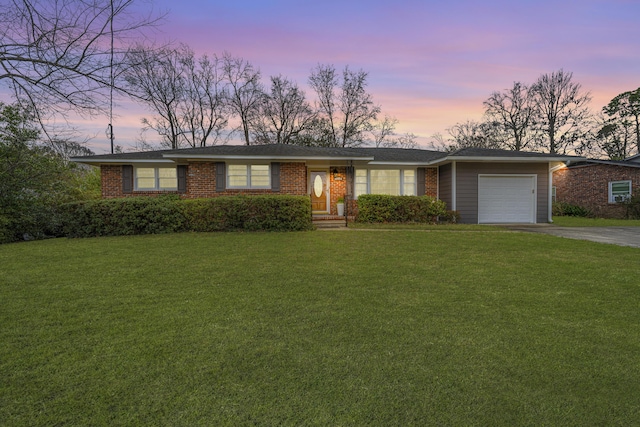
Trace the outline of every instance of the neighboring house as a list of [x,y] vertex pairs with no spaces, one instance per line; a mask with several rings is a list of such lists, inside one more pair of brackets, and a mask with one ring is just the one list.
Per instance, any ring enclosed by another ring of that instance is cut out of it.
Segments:
[[[103,198],[151,196],[173,192],[184,198],[203,198],[237,194],[263,195],[268,194],[306,195],[310,197],[314,215],[337,215],[336,203],[340,196],[352,201],[362,194],[428,195],[442,199],[450,210],[457,210],[463,223],[534,223],[551,221],[551,169],[570,159],[566,156],[499,150],[463,149],[453,153],[415,149],[383,148],[329,148],[286,145],[223,146],[88,156],[71,159],[77,162],[98,166],[101,170]],[[358,206],[352,202],[346,211],[351,215]]]
[[588,208],[598,217],[622,218],[626,213],[626,207],[618,202],[626,200],[635,191],[640,189],[640,154],[621,161],[601,160],[590,159],[573,163],[553,171],[553,180],[555,192],[555,201],[564,202]]

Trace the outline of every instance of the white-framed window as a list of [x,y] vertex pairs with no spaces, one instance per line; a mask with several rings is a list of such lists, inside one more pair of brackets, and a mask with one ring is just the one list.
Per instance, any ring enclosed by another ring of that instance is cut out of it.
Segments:
[[556,202],[556,186],[552,186],[552,202]]
[[227,188],[270,188],[270,166],[266,164],[242,165],[236,164],[227,165]]
[[609,189],[608,193],[609,197],[609,203],[616,203],[621,202],[627,200],[631,196],[632,188],[632,183],[629,179],[624,181],[613,181],[609,182]]
[[177,169],[174,167],[135,167],[135,190],[143,191],[156,190],[177,190]]
[[354,187],[356,199],[361,194],[411,195],[416,195],[416,170],[412,169],[355,169],[355,183]]

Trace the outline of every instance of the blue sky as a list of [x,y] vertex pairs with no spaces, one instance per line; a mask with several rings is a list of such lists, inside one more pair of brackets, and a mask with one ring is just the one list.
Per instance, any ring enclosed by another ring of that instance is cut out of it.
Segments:
[[[248,60],[262,70],[264,83],[272,75],[282,74],[296,81],[305,88],[311,69],[319,63],[364,70],[369,73],[369,90],[384,112],[399,119],[398,131],[415,133],[423,144],[434,134],[462,121],[482,118],[482,102],[494,91],[508,88],[516,81],[532,83],[542,74],[562,69],[574,73],[574,80],[593,95],[591,107],[596,112],[617,94],[640,87],[640,1],[622,0],[596,1],[592,0],[486,1],[457,0],[441,1],[293,1],[289,0],[263,1],[236,0],[232,2],[193,0],[157,0],[137,4],[143,10],[167,11],[168,15],[154,36],[158,41],[184,42],[199,54],[220,54],[225,51]],[[115,109],[118,116],[114,121],[117,143],[127,147],[137,136],[141,117],[150,114],[141,107],[124,101]],[[104,126],[98,127],[98,121],[79,123],[93,139],[91,145],[96,152],[105,152],[108,146],[104,135]]]

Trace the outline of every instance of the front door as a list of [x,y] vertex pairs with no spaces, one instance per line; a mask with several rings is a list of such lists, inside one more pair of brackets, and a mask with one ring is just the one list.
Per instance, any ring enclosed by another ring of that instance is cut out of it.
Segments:
[[312,211],[317,212],[328,212],[327,199],[328,197],[327,172],[323,171],[313,171],[310,173],[311,187],[311,191]]

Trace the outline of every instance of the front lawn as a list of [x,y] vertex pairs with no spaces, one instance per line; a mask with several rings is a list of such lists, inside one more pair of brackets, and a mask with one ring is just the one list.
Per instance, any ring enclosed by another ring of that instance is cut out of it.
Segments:
[[638,249],[557,238],[544,235],[493,231],[439,232],[357,230],[320,232],[184,234],[72,240],[62,239],[0,246],[0,424],[10,426],[94,425],[420,425],[634,425],[640,417],[640,284],[638,280]]

